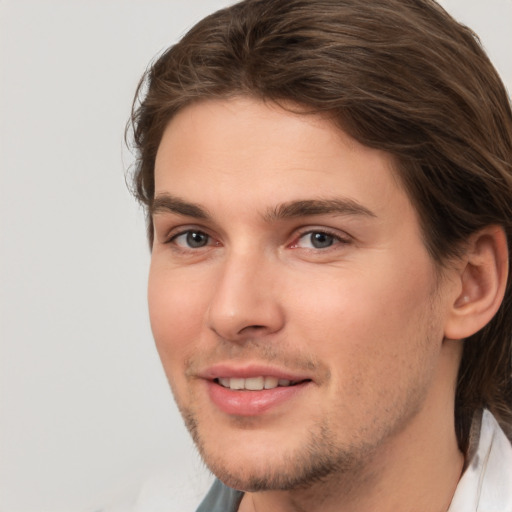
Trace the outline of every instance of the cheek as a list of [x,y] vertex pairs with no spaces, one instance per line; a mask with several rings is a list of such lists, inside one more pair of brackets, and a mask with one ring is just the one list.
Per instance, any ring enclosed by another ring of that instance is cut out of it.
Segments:
[[[292,296],[302,296],[302,300],[295,300],[295,318],[299,319],[301,338],[310,341],[318,356],[327,360],[336,361],[336,365],[347,369],[346,374],[354,374],[355,368],[367,367],[388,373],[407,358],[411,359],[425,348],[417,344],[425,344],[425,338],[437,337],[439,346],[442,340],[442,321],[436,327],[435,318],[440,319],[439,315],[433,315],[433,275],[428,264],[419,273],[415,264],[404,265],[403,258],[394,265],[389,262],[384,273],[371,272],[371,263],[360,271],[343,272],[338,279],[331,275],[332,279],[318,280],[314,283],[303,282],[301,288],[311,290],[308,294],[300,293],[298,288]],[[429,348],[434,351],[439,348],[434,346]]]
[[174,273],[159,269],[152,265],[149,276],[148,289],[148,304],[151,327],[158,352],[167,375],[170,380],[172,375],[177,375],[191,355],[203,324],[205,312],[207,307],[206,293],[201,293],[202,288],[194,285],[193,279],[180,278]]
[[418,275],[409,275],[410,279],[399,279],[397,275],[373,276],[369,273],[365,276],[353,273],[337,283],[324,281],[323,286],[310,287],[311,291],[297,306],[295,317],[300,322],[291,338],[300,339],[311,352],[328,366],[330,373],[326,414],[335,422],[341,418],[358,426],[376,424],[391,410],[396,410],[409,402],[409,397],[419,397],[431,382],[442,341],[442,328],[431,319],[438,316],[434,310],[431,281],[428,274]]

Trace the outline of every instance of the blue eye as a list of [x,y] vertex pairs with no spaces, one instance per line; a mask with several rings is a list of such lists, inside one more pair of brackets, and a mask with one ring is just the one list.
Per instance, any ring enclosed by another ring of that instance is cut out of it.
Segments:
[[310,236],[311,245],[314,247],[319,249],[329,247],[334,243],[335,239],[333,236],[326,233],[318,232],[308,234],[309,238]]
[[170,240],[181,247],[196,249],[197,248],[201,248],[207,246],[210,242],[210,237],[205,232],[199,231],[190,230],[177,235]]
[[319,231],[314,231],[303,234],[295,245],[295,246],[305,248],[324,249],[330,247],[334,244],[339,241],[339,238],[335,236],[325,232]]

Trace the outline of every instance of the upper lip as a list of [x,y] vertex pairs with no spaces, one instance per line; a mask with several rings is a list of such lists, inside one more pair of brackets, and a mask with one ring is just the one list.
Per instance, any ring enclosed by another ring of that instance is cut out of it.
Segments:
[[199,372],[198,376],[203,379],[212,380],[219,378],[250,378],[263,376],[264,377],[275,377],[279,379],[284,379],[295,382],[307,380],[312,380],[310,375],[303,372],[294,371],[263,364],[244,364],[223,363],[210,366]]

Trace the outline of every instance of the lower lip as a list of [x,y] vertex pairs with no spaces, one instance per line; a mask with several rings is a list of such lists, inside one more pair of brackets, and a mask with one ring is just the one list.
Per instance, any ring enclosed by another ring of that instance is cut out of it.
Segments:
[[255,416],[263,413],[270,409],[289,401],[303,391],[312,382],[308,381],[291,386],[280,387],[258,391],[241,390],[239,391],[226,388],[212,381],[207,381],[209,396],[213,403],[223,412],[231,415],[244,416]]

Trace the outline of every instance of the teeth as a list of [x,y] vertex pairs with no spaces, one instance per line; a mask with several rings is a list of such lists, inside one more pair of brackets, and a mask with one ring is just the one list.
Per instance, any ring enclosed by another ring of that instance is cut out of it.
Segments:
[[267,377],[260,376],[258,377],[253,377],[245,379],[243,378],[217,378],[219,384],[226,388],[233,390],[252,390],[259,391],[265,389],[273,389],[279,386],[286,387],[292,384],[291,380],[283,379],[279,379],[276,377],[267,376]]
[[278,385],[278,378],[274,377],[265,377],[264,385],[265,389],[272,389],[277,387]]
[[245,379],[241,378],[231,378],[230,381],[230,388],[234,390],[241,390],[245,388]]
[[219,378],[218,380],[220,384],[224,387],[229,388],[230,386],[230,379],[226,378]]
[[249,378],[245,379],[245,389],[250,390],[262,390],[264,387],[264,378],[262,377],[255,377],[253,378]]

